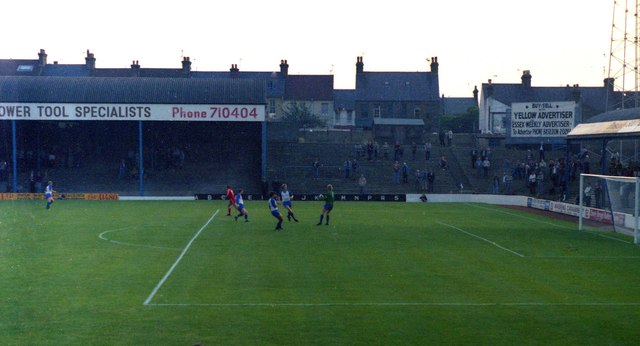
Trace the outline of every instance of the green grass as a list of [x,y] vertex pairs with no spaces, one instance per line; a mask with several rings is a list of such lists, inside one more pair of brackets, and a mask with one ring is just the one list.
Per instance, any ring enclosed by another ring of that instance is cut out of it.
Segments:
[[[525,344],[636,344],[640,337],[640,292],[640,249],[626,237],[575,231],[577,225],[494,206],[474,204],[337,203],[329,226],[317,226],[321,202],[294,203],[300,223],[285,222],[283,232],[274,233],[275,221],[264,202],[247,202],[251,222],[245,223],[226,216],[226,203],[198,201],[119,202],[57,201],[48,212],[41,201],[4,201],[0,203],[0,345],[170,345],[337,344],[455,344],[502,345]],[[200,229],[200,233],[164,282],[158,285]],[[202,228],[217,209],[219,213],[206,228]]]

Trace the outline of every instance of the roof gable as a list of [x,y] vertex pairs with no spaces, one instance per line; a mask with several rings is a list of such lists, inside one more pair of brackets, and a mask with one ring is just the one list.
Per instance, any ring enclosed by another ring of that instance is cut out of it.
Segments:
[[334,104],[334,108],[336,109],[355,110],[355,90],[334,90],[334,94],[333,98]]

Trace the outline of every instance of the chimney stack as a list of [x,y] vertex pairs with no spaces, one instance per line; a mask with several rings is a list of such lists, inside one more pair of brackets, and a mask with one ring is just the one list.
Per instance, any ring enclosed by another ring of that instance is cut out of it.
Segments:
[[571,93],[571,100],[577,102],[575,103],[579,103],[581,99],[581,92],[578,84],[574,84]]
[[529,70],[524,70],[521,78],[522,84],[523,87],[527,88],[531,88],[531,79],[532,77]]
[[230,70],[230,76],[233,77],[237,77],[239,72],[239,70],[237,64],[232,64]]
[[182,72],[185,76],[189,76],[191,71],[191,62],[189,57],[183,57],[182,66]]
[[356,70],[356,74],[359,74],[364,72],[364,68],[363,57],[359,56],[358,58],[357,56]]
[[139,77],[140,75],[140,68],[139,61],[135,60],[133,62],[132,60],[131,68],[132,76],[135,77]]
[[47,54],[46,54],[44,49],[40,49],[39,54],[38,52],[39,62],[39,66],[44,67],[47,63]]
[[474,85],[473,95],[474,101],[476,106],[478,106],[479,102],[478,104],[478,96],[479,92],[476,85],[475,87]]
[[94,54],[87,50],[87,56],[85,57],[86,67],[89,71],[94,71],[96,66],[96,60]]
[[487,98],[492,96],[494,92],[494,85],[492,83],[492,79],[489,79],[488,81],[488,85],[486,87],[486,96]]
[[287,60],[281,60],[280,66],[280,70],[281,74],[285,77],[288,76],[288,70],[289,66]]
[[604,81],[604,87],[606,91],[606,92],[611,94],[614,92],[614,88],[615,78],[605,78]]
[[431,60],[430,69],[431,67],[431,72],[435,74],[438,74],[439,65],[437,57],[432,57]]

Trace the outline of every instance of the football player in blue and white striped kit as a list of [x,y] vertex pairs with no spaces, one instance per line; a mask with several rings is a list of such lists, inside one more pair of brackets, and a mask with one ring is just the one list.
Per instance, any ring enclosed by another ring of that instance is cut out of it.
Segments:
[[237,221],[238,218],[244,216],[245,222],[248,222],[248,213],[245,207],[244,206],[242,195],[243,191],[241,188],[235,196],[236,203],[235,205],[239,213],[237,216],[234,216],[234,220]]
[[292,218],[295,222],[299,222],[299,221],[295,216],[292,209],[292,200],[294,196],[291,194],[286,183],[282,184],[280,193],[283,206],[287,209],[287,217],[290,222]]
[[55,192],[53,189],[53,182],[49,180],[45,189],[45,198],[47,202],[46,207],[46,209],[49,209],[51,205],[54,201],[53,194]]
[[271,192],[270,194],[270,198],[268,202],[271,213],[274,217],[278,219],[278,222],[275,229],[277,231],[283,230],[282,225],[283,219],[281,213],[279,212],[277,198],[277,193],[275,192]]

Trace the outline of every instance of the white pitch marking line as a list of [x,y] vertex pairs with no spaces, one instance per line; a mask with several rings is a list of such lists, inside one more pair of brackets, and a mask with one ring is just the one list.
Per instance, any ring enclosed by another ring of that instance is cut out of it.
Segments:
[[124,230],[132,228],[130,227],[125,227],[123,228],[122,228],[110,230],[105,231],[99,234],[99,238],[106,241],[117,244],[122,245],[128,246],[141,247],[159,249],[172,250],[177,251],[181,249],[176,248],[164,247],[148,245],[140,244],[125,242],[109,239],[105,237],[105,234]]
[[[574,230],[573,228],[565,227],[561,225],[536,219],[513,213],[498,209],[494,209],[481,206],[474,204],[467,203],[467,205],[482,209],[488,210],[495,211],[505,214],[522,218],[528,220],[534,221],[540,223],[551,225],[563,229],[570,230]],[[624,243],[629,244],[634,244],[630,241],[625,241],[625,240],[609,236],[597,232],[585,231],[585,232],[590,234]]]
[[523,258],[527,256],[524,256],[524,255],[512,250],[500,245],[495,242],[489,240],[472,233],[464,230],[455,226],[444,223],[437,221],[437,223],[457,230],[461,232],[481,240],[493,245],[501,249],[516,255]]
[[549,259],[582,259],[601,260],[605,260],[628,259],[640,259],[640,256],[531,256],[528,258]]
[[160,288],[165,282],[168,278],[189,249],[191,245],[204,229],[206,228],[219,212],[219,208],[211,217],[201,228],[188,243],[185,247],[182,252],[173,264],[168,271],[156,286],[148,297],[144,302],[143,305],[148,305]]
[[445,307],[458,307],[507,306],[516,307],[520,306],[524,307],[531,306],[549,307],[558,306],[589,306],[612,307],[621,307],[640,306],[639,302],[620,303],[610,302],[562,303],[544,302],[494,302],[484,303],[444,302],[440,303],[436,302],[365,302],[361,303],[353,302],[337,302],[335,303],[234,303],[206,304],[202,303],[186,304],[173,304],[169,303],[159,304],[146,304],[150,306],[167,307],[217,307],[221,308],[228,307],[320,307],[347,307],[368,306],[377,307],[422,306]]

